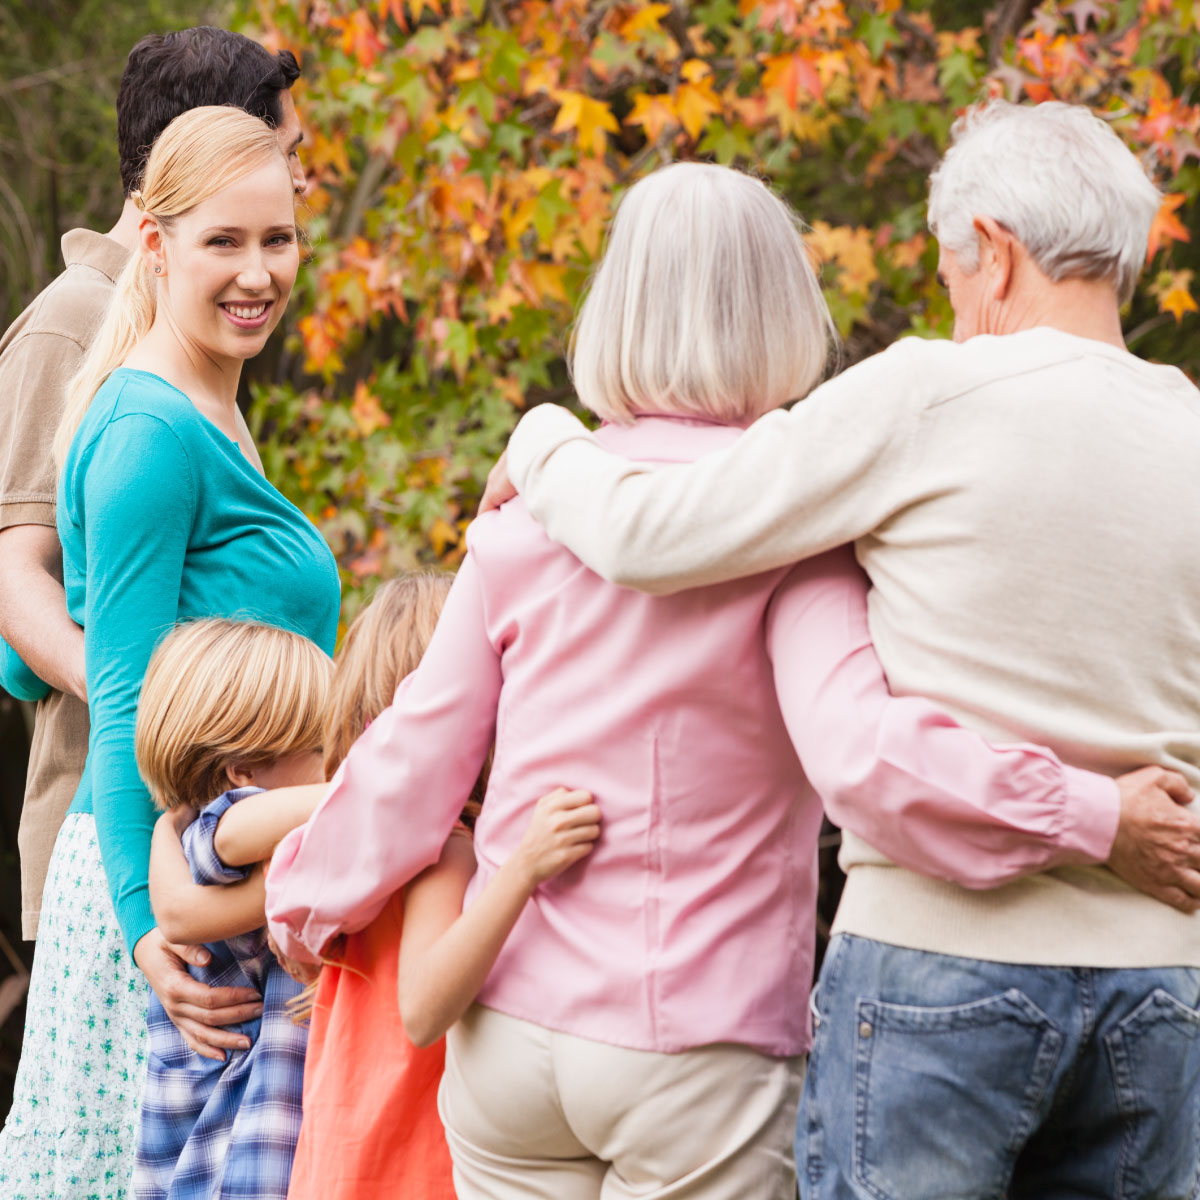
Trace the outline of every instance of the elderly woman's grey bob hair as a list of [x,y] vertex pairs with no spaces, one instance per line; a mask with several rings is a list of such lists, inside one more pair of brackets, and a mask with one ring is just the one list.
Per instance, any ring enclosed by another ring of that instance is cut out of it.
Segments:
[[929,224],[942,246],[956,254],[959,266],[970,275],[978,267],[978,238],[973,223],[976,217],[989,217],[1008,229],[1026,248],[1041,271],[1053,282],[1073,278],[1110,280],[1122,303],[1130,299],[1145,259],[1150,227],[1159,206],[1161,196],[1132,152],[1103,120],[1086,108],[1052,101],[1028,108],[995,99],[968,110],[952,129],[953,143],[931,178]]
[[759,180],[731,169],[701,163],[679,163],[659,169],[635,184],[620,202],[603,256],[578,315],[568,359],[579,401],[606,420],[626,424],[638,413],[668,413],[746,424],[768,411],[805,395],[822,376],[836,335],[794,213]]

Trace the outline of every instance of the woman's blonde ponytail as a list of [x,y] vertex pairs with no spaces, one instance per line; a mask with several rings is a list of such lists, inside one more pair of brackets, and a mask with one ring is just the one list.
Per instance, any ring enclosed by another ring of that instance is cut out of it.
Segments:
[[[169,233],[172,221],[229,185],[275,158],[285,170],[289,169],[275,131],[259,119],[236,107],[208,106],[189,110],[172,121],[156,142],[148,159],[140,192],[130,194],[140,208],[156,219],[164,235]],[[154,324],[158,286],[140,250],[136,250],[118,280],[110,306],[77,374],[69,382],[66,407],[54,440],[53,453],[60,474],[73,439],[98,389]]]
[[61,472],[72,440],[96,392],[113,370],[121,364],[137,342],[150,330],[156,310],[155,285],[140,253],[135,252],[118,278],[114,295],[99,329],[77,372],[68,384],[66,406],[54,440],[53,452],[57,470]]

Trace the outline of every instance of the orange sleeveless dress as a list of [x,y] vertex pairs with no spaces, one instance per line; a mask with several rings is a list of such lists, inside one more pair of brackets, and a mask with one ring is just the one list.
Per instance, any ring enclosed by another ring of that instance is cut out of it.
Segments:
[[314,1003],[303,1084],[303,1117],[287,1200],[454,1200],[450,1158],[437,1109],[437,1092],[444,1066],[444,1039],[425,1049],[414,1047],[402,1028],[397,995],[399,946],[402,929],[403,893],[397,893],[368,928],[346,937],[342,965],[322,968]]

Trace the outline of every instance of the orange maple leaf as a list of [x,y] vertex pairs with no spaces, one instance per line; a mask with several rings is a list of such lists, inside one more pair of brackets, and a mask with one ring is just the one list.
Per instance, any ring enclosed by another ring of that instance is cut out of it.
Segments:
[[766,60],[762,82],[764,89],[780,91],[789,107],[795,107],[802,91],[820,102],[823,92],[820,76],[812,60],[801,52],[770,57]]
[[391,419],[383,409],[378,399],[370,390],[365,381],[359,380],[356,386],[350,412],[360,436],[366,438],[376,431],[391,425]]
[[679,115],[672,97],[668,95],[641,93],[636,96],[632,112],[626,119],[626,124],[642,126],[649,142],[657,144],[666,126],[679,124]]
[[1186,197],[1185,193],[1169,193],[1163,196],[1162,202],[1151,226],[1148,242],[1146,261],[1151,261],[1162,247],[1172,241],[1190,242],[1190,234],[1187,228],[1174,213],[1185,203]]
[[357,9],[341,23],[341,48],[344,53],[355,58],[364,69],[370,69],[385,45],[382,41],[368,12],[362,9]]

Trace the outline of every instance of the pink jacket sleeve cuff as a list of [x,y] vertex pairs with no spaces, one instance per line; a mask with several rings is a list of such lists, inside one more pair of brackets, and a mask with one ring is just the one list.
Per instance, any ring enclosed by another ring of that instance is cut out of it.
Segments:
[[1058,839],[1061,850],[1072,852],[1072,861],[1082,864],[1103,864],[1111,853],[1120,818],[1120,795],[1115,779],[1063,764],[1062,769],[1065,783],[1062,825]]

